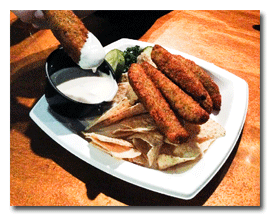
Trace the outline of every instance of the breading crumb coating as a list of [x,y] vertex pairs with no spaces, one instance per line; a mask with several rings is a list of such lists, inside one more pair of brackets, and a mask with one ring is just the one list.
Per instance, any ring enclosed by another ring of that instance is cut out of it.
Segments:
[[179,55],[175,55],[178,59],[182,61],[195,75],[201,82],[205,88],[208,92],[212,100],[214,109],[219,111],[221,107],[221,96],[218,85],[214,82],[212,78],[207,74],[207,72],[193,61],[184,58],[183,56]]
[[191,72],[189,68],[178,59],[175,56],[159,45],[155,45],[152,50],[151,57],[153,61],[157,66],[159,70],[160,70],[187,93],[195,100],[209,113],[211,113],[213,107],[212,101],[208,93],[198,78]]
[[61,44],[70,57],[72,58],[74,62],[78,63],[80,59],[81,52],[80,51],[85,43],[87,39],[88,35],[88,31],[85,27],[82,21],[70,10],[43,10],[45,18],[49,25],[54,35]]
[[139,98],[154,120],[159,128],[161,133],[165,135],[166,138],[171,142],[180,144],[188,139],[189,134],[186,130],[181,124],[167,102],[166,101],[159,90],[155,86],[151,80],[146,74],[144,70],[140,64],[134,63],[129,67],[128,74],[129,81],[133,89]]
[[185,120],[195,124],[202,124],[206,122],[209,118],[209,114],[195,101],[175,84],[160,71],[148,63],[144,62],[141,64],[144,69],[147,75],[153,82],[157,88],[158,88],[177,115]]

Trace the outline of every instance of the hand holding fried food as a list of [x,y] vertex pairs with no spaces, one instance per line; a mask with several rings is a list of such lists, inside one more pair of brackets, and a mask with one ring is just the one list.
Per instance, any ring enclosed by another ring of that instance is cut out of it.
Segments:
[[105,53],[102,46],[95,36],[90,32],[86,28],[81,20],[70,10],[45,10],[43,11],[45,19],[54,35],[60,42],[64,49],[73,60],[76,63],[83,69],[89,69],[97,67],[104,61]]

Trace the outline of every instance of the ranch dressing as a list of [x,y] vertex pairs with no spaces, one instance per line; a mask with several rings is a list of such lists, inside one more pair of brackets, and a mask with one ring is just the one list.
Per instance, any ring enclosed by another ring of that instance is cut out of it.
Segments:
[[99,40],[90,32],[88,32],[88,37],[86,41],[81,50],[79,65],[82,69],[93,69],[98,67],[104,60],[105,56],[105,52]]
[[76,78],[62,83],[58,85],[57,86],[58,89],[64,94],[74,100],[80,102],[90,104],[97,104],[106,101],[111,101],[114,97],[118,89],[117,83],[113,78],[113,77],[102,72],[101,76],[89,76]]

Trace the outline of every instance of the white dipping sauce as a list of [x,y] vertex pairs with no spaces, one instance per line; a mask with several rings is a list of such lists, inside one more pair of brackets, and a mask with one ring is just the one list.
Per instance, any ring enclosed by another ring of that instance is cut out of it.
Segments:
[[105,52],[99,40],[90,32],[88,33],[88,37],[86,41],[81,50],[80,60],[78,64],[83,69],[90,69],[97,68],[104,60],[105,56]]
[[64,94],[74,100],[80,102],[90,104],[97,104],[106,101],[111,101],[114,97],[118,89],[118,87],[117,83],[113,78],[112,76],[103,73],[102,76],[89,76],[76,78],[57,85],[57,88]]

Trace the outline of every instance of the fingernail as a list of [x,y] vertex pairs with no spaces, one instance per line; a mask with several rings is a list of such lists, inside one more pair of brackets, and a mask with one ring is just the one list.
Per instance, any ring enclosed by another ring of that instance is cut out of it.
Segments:
[[34,15],[37,19],[41,19],[44,18],[44,15],[42,11],[41,10],[37,10],[34,14]]

